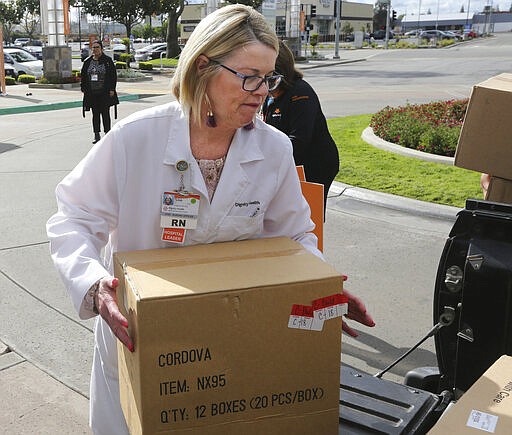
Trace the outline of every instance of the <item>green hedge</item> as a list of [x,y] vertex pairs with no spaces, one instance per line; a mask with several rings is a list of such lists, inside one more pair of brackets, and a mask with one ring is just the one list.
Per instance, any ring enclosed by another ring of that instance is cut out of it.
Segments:
[[16,83],[16,82],[15,78],[10,76],[6,76],[5,79],[5,84],[8,85],[15,85]]
[[148,62],[139,62],[139,69],[144,70],[153,70],[153,64]]
[[119,61],[124,62],[128,64],[132,61],[134,60],[133,55],[128,53],[121,53],[119,56]]
[[127,69],[128,67],[127,63],[126,62],[116,61],[115,64],[116,69]]
[[27,84],[30,83],[35,83],[36,81],[36,80],[35,76],[26,74],[22,74],[17,77],[18,82]]

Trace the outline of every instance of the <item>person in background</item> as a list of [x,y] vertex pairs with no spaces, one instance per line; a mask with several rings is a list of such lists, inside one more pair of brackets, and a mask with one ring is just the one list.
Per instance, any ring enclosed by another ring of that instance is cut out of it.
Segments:
[[[126,435],[128,430],[120,405],[117,351],[117,339],[133,352],[135,345],[128,333],[128,320],[120,313],[116,298],[117,277],[113,277],[112,252],[161,248],[178,248],[189,245],[280,236],[293,239],[321,258],[307,202],[302,195],[290,141],[286,135],[267,125],[256,116],[269,91],[277,87],[281,79],[274,71],[278,48],[278,39],[261,14],[247,6],[236,4],[223,7],[205,17],[194,30],[181,54],[171,86],[177,101],[138,112],[120,121],[56,187],[58,210],[48,221],[47,228],[52,258],[81,319],[96,317],[94,354],[90,394],[90,424],[95,435]],[[168,240],[160,220],[166,195],[179,195],[182,191],[197,195],[198,207],[190,211],[197,220],[196,228],[186,230],[181,240]],[[375,325],[363,303],[346,291],[349,297],[348,316],[369,326]],[[355,334],[344,321],[344,329],[351,335]],[[254,204],[239,208],[240,203]]]
[[97,143],[100,139],[101,124],[100,123],[100,115],[103,122],[104,133],[107,133],[111,128],[110,106],[120,104],[116,93],[117,75],[115,64],[111,58],[104,54],[101,41],[96,40],[91,43],[92,55],[85,60],[81,70],[81,90],[83,94],[83,115],[85,118],[85,111],[92,110],[92,120],[94,136],[93,144]]
[[337,147],[329,132],[325,118],[317,95],[313,89],[303,78],[303,73],[296,68],[293,54],[283,41],[280,41],[275,70],[284,77],[278,88],[270,93],[263,106],[262,111],[265,122],[275,127],[286,134],[292,142],[295,164],[304,166],[306,181],[324,184],[324,210],[326,205],[328,192],[333,181],[339,170],[339,155]]

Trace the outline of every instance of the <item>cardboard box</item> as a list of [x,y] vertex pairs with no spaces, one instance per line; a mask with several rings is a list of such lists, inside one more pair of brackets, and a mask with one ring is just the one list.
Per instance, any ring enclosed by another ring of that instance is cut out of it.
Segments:
[[512,179],[512,168],[510,164],[512,157],[512,125],[511,121],[512,111],[512,74],[503,73],[474,86],[471,95],[455,155],[455,165],[461,167],[490,174],[505,179]]
[[497,177],[492,176],[490,181],[488,189],[486,194],[485,199],[489,201],[512,204],[512,181]]
[[[341,351],[341,315],[339,301],[343,281],[340,273],[290,239],[276,238],[121,253],[115,254],[115,275],[119,278],[118,303],[129,320],[131,336],[135,339],[135,352],[131,353],[122,345],[118,345],[121,405],[132,434],[269,434],[338,434],[339,382]],[[318,309],[313,319],[313,300]]]
[[437,434],[441,435],[452,434],[462,435],[467,434],[475,435],[479,433],[490,433],[508,435],[512,432],[512,357],[504,355],[497,360],[457,402],[446,411],[429,433],[433,435]]

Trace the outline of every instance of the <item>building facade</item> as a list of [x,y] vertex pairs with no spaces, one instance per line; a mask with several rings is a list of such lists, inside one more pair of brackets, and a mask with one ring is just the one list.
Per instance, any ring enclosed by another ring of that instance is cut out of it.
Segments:
[[[282,38],[294,38],[300,36],[304,39],[308,34],[318,34],[320,41],[334,40],[336,16],[335,16],[336,0],[305,0],[311,3],[307,3],[297,0],[266,0],[262,5],[261,11],[268,21],[275,29],[278,36]],[[341,1],[340,26],[342,30],[347,23],[356,31],[363,30],[370,33],[373,29],[373,5],[369,4]],[[201,19],[205,17],[207,7],[206,2],[202,4],[187,4],[181,17],[181,42],[185,42]]]

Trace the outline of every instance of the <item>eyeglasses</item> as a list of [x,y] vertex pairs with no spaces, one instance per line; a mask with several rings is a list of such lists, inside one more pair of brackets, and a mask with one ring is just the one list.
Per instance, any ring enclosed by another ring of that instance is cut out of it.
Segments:
[[93,49],[99,49],[102,47],[98,46],[92,46]]
[[221,67],[227,70],[237,76],[243,80],[242,85],[242,89],[249,92],[253,92],[259,89],[264,82],[269,92],[277,89],[283,77],[282,75],[263,76],[265,77],[257,76],[245,75],[238,72],[222,64],[218,63]]

